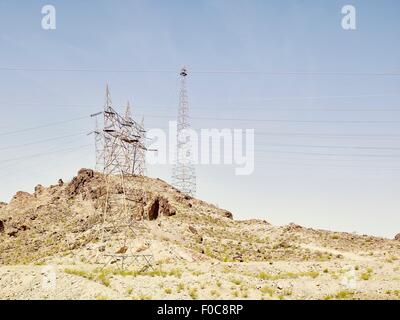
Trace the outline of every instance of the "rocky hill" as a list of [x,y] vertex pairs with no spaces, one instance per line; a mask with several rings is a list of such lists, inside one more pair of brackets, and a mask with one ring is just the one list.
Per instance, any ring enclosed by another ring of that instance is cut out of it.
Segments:
[[[110,177],[107,186],[102,175],[87,169],[81,169],[70,182],[65,183],[60,179],[57,184],[48,187],[36,186],[33,193],[17,192],[8,205],[0,202],[0,298],[71,299],[145,299],[149,298],[168,299],[224,298],[233,299],[361,299],[368,298],[377,299],[400,298],[400,241],[353,234],[310,229],[294,224],[278,227],[261,220],[236,221],[230,212],[183,194],[163,181],[146,177],[125,177],[123,182],[116,177]],[[109,256],[123,252],[129,255],[124,269],[118,268],[117,258]],[[129,226],[114,226],[122,222],[122,212],[129,215]],[[144,268],[147,264],[143,256],[152,257],[152,267]],[[107,229],[104,222],[106,211],[112,225]],[[122,201],[127,194],[129,205]],[[54,282],[49,277],[49,272],[54,275]]]

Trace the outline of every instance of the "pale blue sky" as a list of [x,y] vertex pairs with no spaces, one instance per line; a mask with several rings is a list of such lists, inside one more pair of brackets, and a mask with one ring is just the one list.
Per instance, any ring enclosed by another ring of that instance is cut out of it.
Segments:
[[[17,190],[32,191],[36,183],[53,184],[61,177],[68,180],[79,168],[93,166],[94,158],[91,137],[86,136],[93,124],[89,118],[50,127],[16,133],[12,131],[85,116],[102,109],[105,83],[110,83],[113,100],[118,108],[130,99],[136,114],[145,114],[146,127],[165,127],[168,119],[150,117],[163,115],[175,118],[178,99],[178,70],[184,63],[191,72],[188,81],[192,117],[306,120],[313,123],[193,120],[191,125],[196,128],[254,128],[256,132],[256,172],[249,177],[236,177],[232,167],[198,166],[198,197],[230,210],[239,218],[261,218],[276,224],[294,222],[308,226],[393,237],[400,229],[399,201],[400,173],[400,123],[383,123],[387,121],[400,121],[400,76],[365,76],[232,74],[198,73],[213,70],[248,70],[278,72],[338,72],[363,73],[400,72],[400,3],[396,1],[349,0],[343,1],[246,0],[172,1],[0,1],[0,201],[8,201]],[[357,31],[344,31],[341,27],[341,7],[348,3],[357,8]],[[41,7],[50,3],[57,8],[57,28],[54,32],[41,29]],[[149,167],[149,174],[170,181],[170,166]],[[176,74],[169,72],[139,73],[101,72],[105,69],[138,70],[176,70]],[[58,69],[94,69],[99,72],[66,72]],[[55,69],[59,71],[5,70],[14,67],[25,69]],[[49,155],[27,158],[32,155],[53,152]],[[57,139],[34,144],[29,143],[53,138]]]

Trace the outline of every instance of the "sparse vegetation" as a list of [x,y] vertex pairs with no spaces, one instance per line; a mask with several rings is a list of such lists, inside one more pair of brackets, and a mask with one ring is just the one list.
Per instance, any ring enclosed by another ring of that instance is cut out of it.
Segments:
[[189,296],[190,296],[192,300],[194,300],[198,299],[198,289],[194,287],[193,289],[192,287],[189,291]]
[[236,279],[234,278],[230,280],[232,283],[238,286],[241,285],[242,281],[240,279]]
[[177,288],[177,292],[179,293],[183,291],[185,287],[184,282],[183,284],[182,282],[178,284]]
[[164,292],[169,295],[170,294],[172,293],[172,289],[170,288],[166,288],[165,287]]
[[365,271],[367,272],[363,272],[360,276],[360,279],[366,281],[370,279],[372,275],[373,271],[373,269],[369,268]]
[[335,299],[336,300],[344,300],[353,298],[354,294],[354,292],[353,291],[343,290],[345,291],[340,291],[333,295],[329,295],[325,296],[324,300],[331,300]]
[[275,275],[264,273],[266,272],[260,272],[257,277],[260,279],[265,280],[270,280],[289,279],[293,279],[301,277],[308,277],[315,278],[319,276],[319,273],[315,271],[307,271],[309,272],[291,273],[293,272],[280,273]]
[[260,290],[263,294],[268,294],[271,298],[274,294],[274,290],[271,288],[267,286],[263,286]]
[[65,273],[86,278],[86,279],[99,282],[107,287],[110,286],[110,280],[107,272],[103,271],[97,272],[88,272],[83,270],[69,269],[65,269],[64,271]]
[[[116,242],[118,234],[111,234],[112,240],[103,244],[98,234],[98,228],[90,221],[101,218],[102,201],[83,200],[81,196],[65,200],[64,189],[57,186],[46,189],[48,199],[40,196],[33,197],[26,210],[22,207],[5,216],[4,209],[0,209],[0,219],[11,217],[16,226],[20,221],[31,227],[11,237],[4,233],[0,233],[0,257],[2,264],[0,268],[0,284],[2,288],[13,284],[3,272],[9,265],[24,264],[23,270],[33,270],[32,276],[41,277],[40,272],[45,263],[60,262],[57,270],[64,270],[65,274],[57,275],[76,284],[70,287],[74,291],[79,286],[86,286],[95,292],[88,295],[97,299],[131,298],[136,299],[196,299],[200,298],[271,299],[311,299],[320,298],[331,299],[378,298],[393,299],[400,298],[400,292],[394,286],[400,278],[398,255],[400,244],[384,239],[296,227],[296,229],[272,226],[260,221],[237,221],[220,217],[221,211],[196,199],[185,200],[180,193],[173,193],[167,184],[150,180],[157,188],[147,190],[149,197],[162,196],[167,192],[170,203],[176,210],[176,216],[160,216],[158,221],[144,221],[137,226],[138,239],[154,241],[150,246],[157,245],[154,267],[141,272],[139,266],[132,265],[121,271],[113,263],[102,269],[93,264],[93,257],[100,255],[105,251],[114,252],[120,248]],[[345,290],[327,295],[329,282],[339,284],[356,261],[360,264],[354,267],[357,280],[361,278],[363,287],[359,292]],[[29,293],[29,297],[50,299],[51,294],[40,292]],[[110,194],[116,202],[115,210],[118,210],[118,194]],[[34,227],[30,224],[30,214],[35,214]],[[145,244],[135,240],[135,244],[140,248]],[[196,234],[188,230],[189,225],[196,229]],[[80,288],[76,291],[78,296],[84,291]],[[157,234],[148,231],[157,227]],[[136,190],[140,193],[139,184],[135,183]],[[88,189],[96,187],[89,183]],[[380,290],[376,290],[378,281]],[[51,225],[51,232],[46,229]]]

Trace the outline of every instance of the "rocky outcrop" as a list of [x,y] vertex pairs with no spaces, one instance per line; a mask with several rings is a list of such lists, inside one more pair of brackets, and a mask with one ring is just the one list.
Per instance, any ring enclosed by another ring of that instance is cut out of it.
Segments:
[[27,192],[22,191],[18,191],[13,197],[10,203],[21,202],[29,201],[33,196],[33,195]]
[[400,241],[400,233],[398,234],[394,237],[394,240],[399,241]]
[[[109,175],[106,180],[103,174],[87,169],[80,169],[72,180],[68,181],[60,179],[50,186],[37,185],[33,193],[18,192],[8,206],[0,202],[0,256],[10,263],[14,263],[24,259],[31,261],[63,250],[77,250],[98,242],[97,251],[108,252],[109,248],[102,241],[103,227],[113,242],[119,237],[118,233],[125,233],[121,228],[111,228],[114,221],[128,221],[153,220],[155,224],[146,222],[139,224],[132,224],[132,234],[138,233],[146,239],[148,225],[150,231],[156,233],[157,238],[176,241],[183,240],[200,249],[205,245],[208,225],[211,230],[214,223],[218,226],[227,223],[226,219],[220,217],[232,218],[232,214],[228,211],[178,192],[169,185],[162,181],[143,176],[125,175],[123,181],[119,175]],[[104,216],[110,219],[110,225],[104,226]],[[112,254],[121,247],[118,243],[118,248],[112,248]],[[18,252],[9,250],[12,247],[18,247]],[[178,214],[175,220],[167,218]],[[137,250],[146,250],[146,245]],[[26,251],[30,256],[20,254]]]
[[0,234],[4,233],[11,237],[16,237],[19,232],[23,232],[29,230],[30,228],[28,225],[29,222],[26,221],[29,219],[21,218],[14,219],[11,217],[0,220]]
[[[105,193],[103,189],[100,185],[95,188],[90,187],[90,183],[94,177],[94,171],[90,169],[80,169],[77,176],[73,178],[66,188],[65,192],[69,198],[74,198],[80,194],[81,194],[84,200],[88,199],[91,200],[96,199]],[[59,186],[62,186],[64,184],[59,181]]]
[[77,176],[72,179],[72,180],[68,185],[66,189],[66,193],[71,197],[75,197],[76,196],[83,191],[84,191],[85,187],[91,180],[94,176],[94,171],[90,169],[80,169]]
[[289,223],[285,228],[285,231],[300,231],[304,228],[303,227],[297,224],[293,223]]
[[160,215],[165,216],[172,216],[176,214],[176,209],[169,203],[168,199],[165,198],[160,196],[156,196],[156,197],[152,199],[144,209],[145,214],[145,218],[149,220],[153,220],[157,219]]
[[[183,203],[187,203],[190,209],[191,208],[195,208],[199,207],[206,208],[207,213],[224,217],[229,219],[233,219],[233,215],[230,211],[223,209],[222,209],[215,205],[212,205],[204,201],[198,199],[194,199],[188,196],[179,195],[181,196],[179,197],[175,197],[177,201],[178,202]],[[187,201],[187,199],[190,199],[190,202]]]
[[222,210],[222,216],[230,219],[233,219],[233,215],[230,211],[224,210]]
[[45,189],[41,184],[37,184],[39,185],[35,186],[34,191],[34,196],[37,197],[43,193]]

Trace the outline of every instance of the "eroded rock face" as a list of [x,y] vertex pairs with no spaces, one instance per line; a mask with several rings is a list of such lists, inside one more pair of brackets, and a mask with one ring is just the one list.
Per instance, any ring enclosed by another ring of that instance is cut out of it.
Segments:
[[394,240],[399,241],[400,241],[400,233],[398,234],[394,237]]
[[88,199],[93,200],[98,199],[106,194],[106,190],[105,186],[98,186],[94,188],[88,188],[85,194],[83,195],[83,199]]
[[165,198],[160,196],[157,196],[149,202],[149,204],[144,208],[145,216],[148,220],[153,220],[157,219],[160,215],[167,216],[171,216],[176,214],[176,211],[174,207],[169,203],[168,199]]
[[94,175],[94,171],[90,169],[83,169],[79,170],[78,175],[72,179],[72,180],[68,185],[66,189],[66,192],[69,197],[72,198],[76,197],[78,194],[82,194],[87,195],[85,194],[90,193],[90,190],[86,187],[89,182],[93,179]]
[[160,203],[160,213],[164,216],[172,216],[176,214],[176,210],[175,209],[169,202],[166,198],[160,197],[159,201]]
[[156,220],[158,218],[159,212],[159,200],[157,199],[155,199],[153,203],[149,206],[147,214],[147,218],[150,220]]

